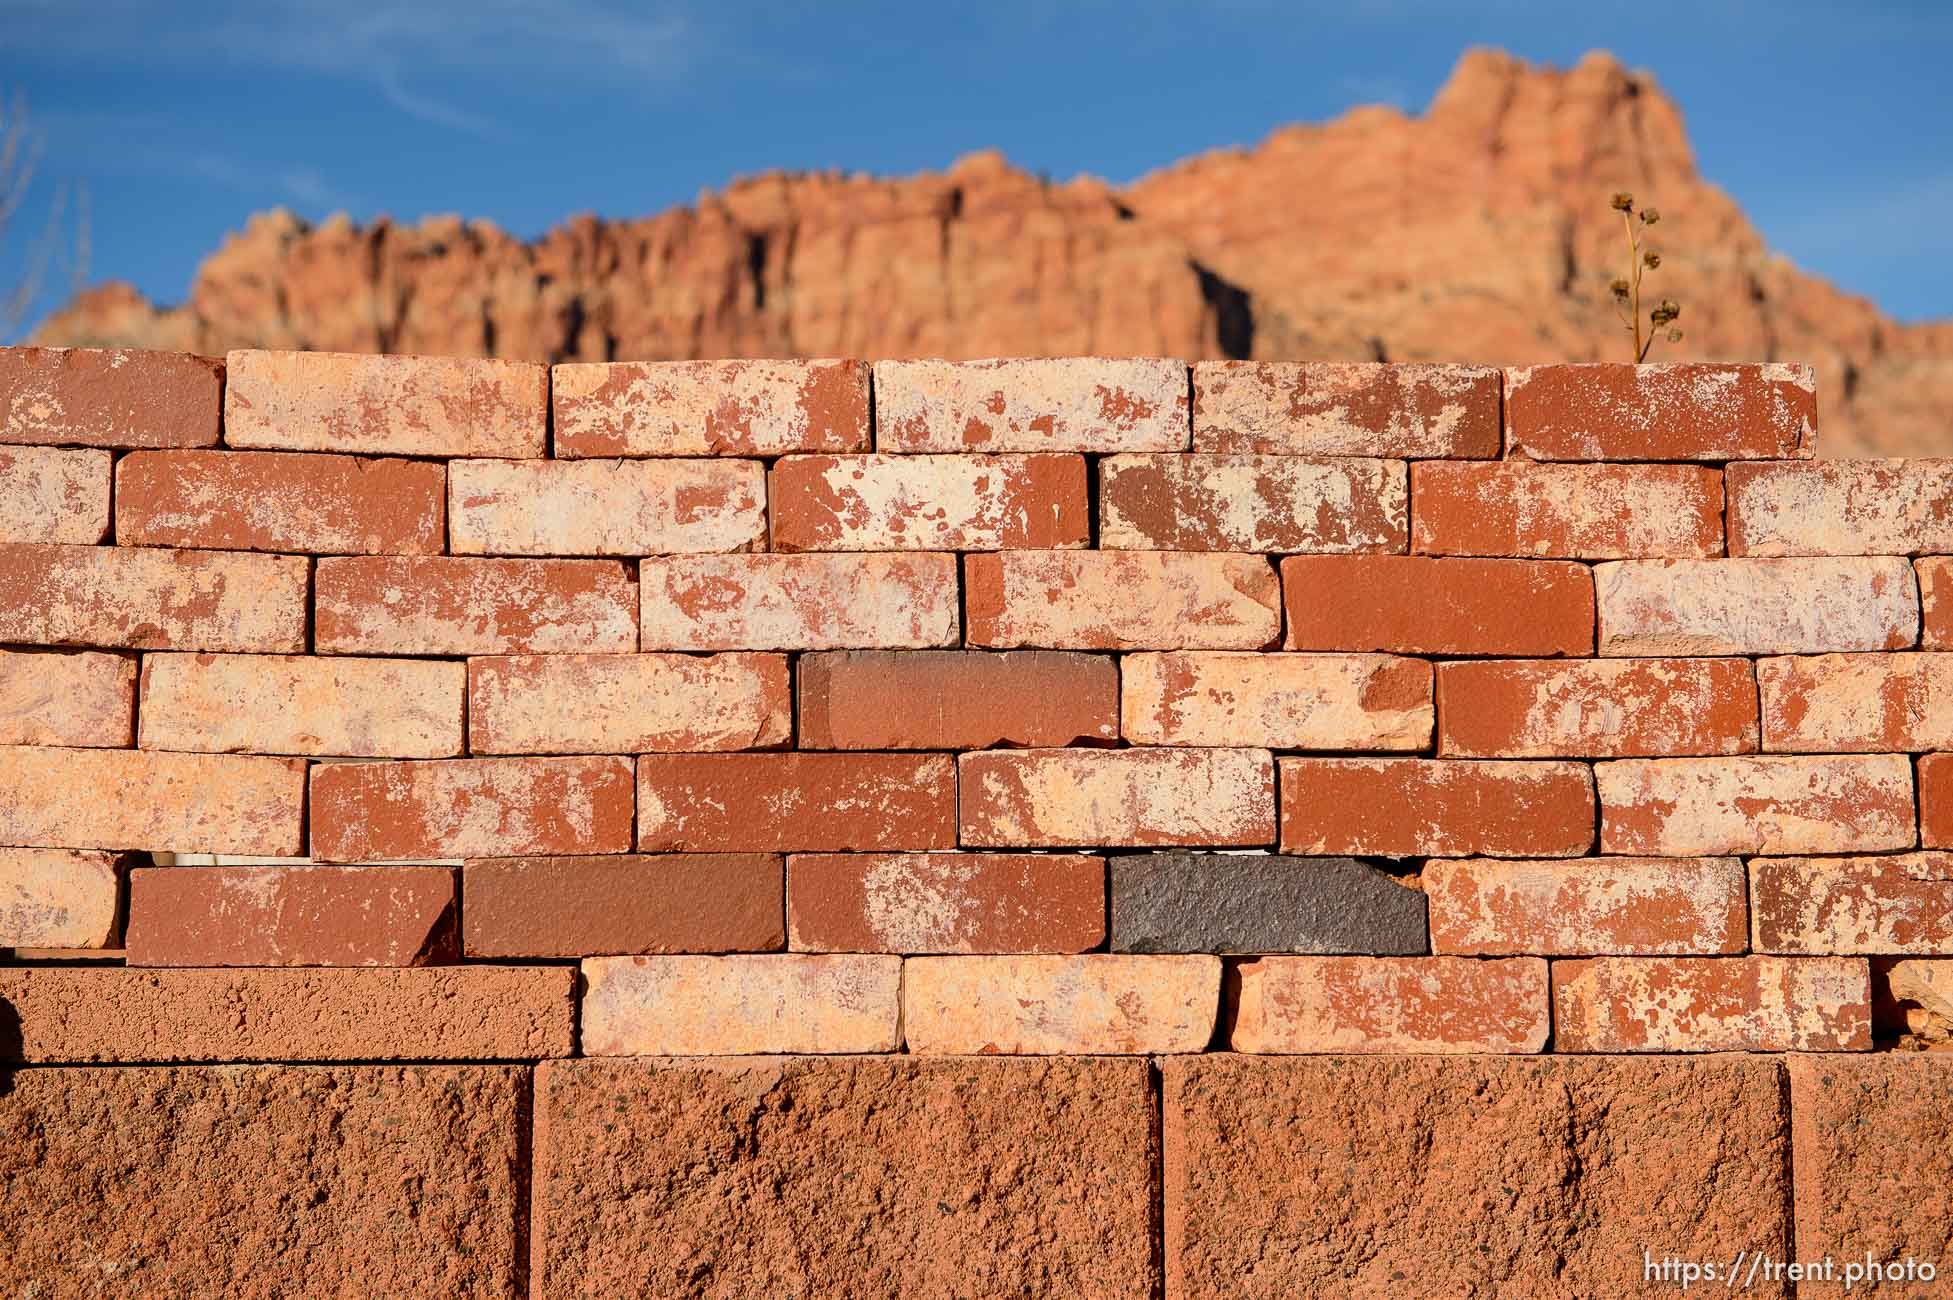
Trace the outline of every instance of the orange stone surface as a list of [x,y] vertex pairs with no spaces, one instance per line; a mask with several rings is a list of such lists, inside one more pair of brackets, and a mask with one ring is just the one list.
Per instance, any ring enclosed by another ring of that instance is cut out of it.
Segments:
[[1143,955],[1094,953],[1074,956],[953,956],[912,958],[903,965],[902,1018],[909,1052],[920,1055],[1166,1054],[1203,1051],[1213,1035],[1220,993],[1221,961],[1216,955]]

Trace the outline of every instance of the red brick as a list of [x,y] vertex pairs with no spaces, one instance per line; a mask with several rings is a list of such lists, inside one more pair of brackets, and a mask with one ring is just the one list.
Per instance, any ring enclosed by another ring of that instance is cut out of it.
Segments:
[[1953,754],[1933,754],[1921,757],[1918,764],[1918,790],[1920,845],[1931,848],[1953,848]]
[[579,1048],[585,1056],[688,1056],[891,1052],[901,1041],[900,995],[902,959],[876,955],[780,954],[721,956],[623,956],[584,959]]
[[302,557],[220,552],[25,544],[0,546],[0,642],[148,649],[288,653],[305,651],[308,561]]
[[1620,561],[1598,564],[1594,570],[1603,655],[1644,656],[1811,654],[1839,651],[1889,651],[1912,647],[1920,629],[1919,604],[1910,567],[1902,557],[1820,558]]
[[627,1296],[664,1300],[697,1297],[847,1297],[851,1300],[957,1300],[971,1295],[1151,1300],[1157,1270],[1152,1185],[1157,1160],[1156,1105],[1147,1062],[1134,1059],[931,1059],[898,1056],[550,1062],[537,1069],[533,1268],[543,1296]]
[[1643,957],[1621,956],[1553,962],[1555,1050],[1570,1052],[1852,1051],[1871,1048],[1869,966],[1863,958],[1703,957]]
[[1406,475],[1403,461],[1347,458],[1316,459],[1268,455],[1147,454],[1105,457],[1099,464],[1102,519],[1098,544],[1107,549],[1196,551],[1352,553],[1371,552],[1402,553],[1406,548]]
[[1187,366],[1170,359],[1067,357],[967,361],[877,361],[874,370],[878,452],[1100,452],[1185,450],[1189,439]]
[[768,483],[772,546],[778,551],[947,551],[1084,547],[1091,544],[1085,460],[1077,455],[1031,455],[851,456],[793,456],[774,463]]
[[1914,853],[1894,856],[1811,858],[1753,858],[1749,864],[1755,949],[1761,953],[1864,955],[1905,954],[1953,957],[1953,854]]
[[1758,661],[1757,676],[1761,692],[1764,748],[1784,752],[1885,752],[1953,749],[1953,654],[1837,654],[1820,656],[1771,658]]
[[576,461],[459,460],[448,465],[451,549],[457,554],[640,556],[667,553],[751,551],[766,547],[765,467],[757,461],[652,459]]
[[143,663],[139,742],[144,749],[350,757],[439,758],[462,753],[466,669],[459,662],[303,656],[150,654]]
[[796,452],[864,452],[870,449],[868,366],[854,360],[707,360],[556,365],[552,377],[555,455],[566,458],[621,456],[772,456]]
[[466,954],[472,958],[575,957],[612,954],[769,951],[784,947],[782,858],[769,854],[680,854],[474,859],[463,868],[463,941]]
[[1906,849],[1914,845],[1912,770],[1903,755],[1826,757],[1781,756],[1623,760],[1595,765],[1601,807],[1600,852],[1680,856],[1728,853],[1796,854]]
[[1775,459],[1812,456],[1816,434],[1815,382],[1809,366],[1780,363],[1750,364],[1669,363],[1635,364],[1534,365],[1505,371],[1506,453],[1536,460],[1622,461]]
[[223,440],[233,447],[433,456],[541,457],[547,453],[549,370],[544,365],[510,360],[247,350],[227,354]]
[[1594,585],[1587,566],[1575,562],[1402,556],[1305,556],[1282,560],[1281,580],[1288,627],[1285,649],[1324,651],[1374,651],[1451,655],[1590,655],[1594,647]]
[[1425,864],[1421,880],[1428,899],[1432,951],[1471,956],[1526,954],[1557,957],[1619,954],[1692,955],[1745,952],[1749,933],[1744,864],[1737,858],[1600,857],[1541,861],[1433,860]]
[[32,1063],[532,1059],[571,1053],[575,972],[565,967],[448,967],[336,969],[0,969],[0,1002],[10,1003],[18,1017],[18,1039],[0,1042],[0,1058]]
[[444,549],[444,499],[446,471],[442,465],[420,461],[300,453],[199,450],[139,451],[123,457],[116,466],[115,517],[117,543],[126,545],[341,554],[438,554]]
[[10,447],[0,443],[0,543],[27,542],[93,545],[102,542],[108,535],[113,454],[105,450],[40,447]]
[[971,651],[857,651],[805,654],[798,659],[799,746],[806,749],[983,749],[997,746],[1046,747],[1115,742],[1119,732],[1119,666],[1112,656],[1036,650],[994,653]]
[[639,565],[642,604],[643,650],[803,650],[947,646],[957,642],[959,603],[955,556],[939,554],[796,554],[648,558]]
[[21,348],[0,349],[0,444],[72,444],[116,448],[213,446],[218,443],[225,368],[218,360],[174,353],[128,349]]
[[1750,663],[1743,659],[1619,659],[1568,661],[1503,660],[1443,663],[1437,667],[1439,754],[1466,757],[1626,757],[1753,753],[1759,744],[1757,690]]
[[630,760],[616,757],[494,758],[381,763],[346,763],[315,766],[310,781],[310,824],[313,856],[326,861],[362,861],[540,854],[621,853],[629,850],[633,812]]
[[1479,762],[1409,758],[1283,758],[1280,763],[1283,852],[1310,855],[1469,855],[1550,857],[1586,853],[1592,846],[1595,802],[1592,782],[1586,765],[1566,762]]
[[627,653],[637,649],[636,591],[627,567],[618,561],[376,556],[321,559],[317,564],[314,631],[317,651],[322,654],[467,655],[526,653]]
[[1723,552],[1723,490],[1720,470],[1685,465],[1538,464],[1518,460],[1481,463],[1433,462],[1416,465],[1411,472],[1412,519],[1411,550],[1431,554],[1587,559],[1720,556]]
[[128,849],[171,852],[294,855],[302,853],[305,765],[301,760],[107,749],[0,748],[0,845]]
[[0,650],[0,745],[40,745],[78,747],[127,747],[133,743],[135,700],[138,665],[136,656],[84,651],[40,650]]
[[470,659],[468,667],[469,747],[476,754],[511,753],[569,754],[731,750],[774,747],[789,741],[793,727],[789,663],[785,655],[729,653],[706,656],[663,654],[499,656]]
[[1953,460],[1834,460],[1805,462],[1738,462],[1728,466],[1730,549],[1733,555],[1782,556],[1900,555],[1953,551]]
[[527,1070],[507,1067],[264,1067],[253,1068],[37,1069],[14,1074],[0,1113],[0,1220],[10,1225],[0,1278],[14,1295],[71,1296],[515,1296],[523,1273],[517,1228],[526,1197],[523,1175],[529,1119]]
[[456,889],[452,868],[415,866],[343,867],[304,865],[139,868],[131,872],[125,950],[130,967],[427,966],[456,960]]
[[977,553],[964,557],[968,644],[985,646],[1096,649],[1260,649],[1280,638],[1280,594],[1277,576],[1268,559],[1258,555],[1151,552],[1050,552]]
[[1276,956],[1243,960],[1233,967],[1235,1012],[1229,1040],[1234,1051],[1267,1054],[1326,1053],[1533,1053],[1543,1050],[1550,1034],[1547,961],[1530,956],[1485,961],[1455,957],[1344,957]]
[[1916,579],[1920,591],[1922,614],[1922,648],[1929,650],[1953,650],[1953,558],[1935,557],[1915,560]]
[[1122,729],[1134,744],[1212,746],[1253,745],[1279,749],[1419,750],[1430,743],[1433,721],[1431,665],[1419,660],[1377,655],[1263,654],[1226,652],[1131,653],[1122,660]]
[[782,754],[646,755],[638,759],[638,848],[655,851],[890,851],[952,848],[956,842],[956,772],[949,755],[843,754],[786,753]]
[[1500,374],[1494,369],[1458,365],[1218,361],[1194,365],[1194,446],[1197,451],[1274,453],[1287,455],[1482,458],[1500,454]]
[[1105,939],[1106,875],[1103,859],[1086,855],[951,853],[796,855],[787,864],[787,919],[790,946],[795,950],[912,953],[1078,953],[1095,947]]
[[1139,955],[1094,953],[1074,956],[960,956],[912,958],[904,964],[902,988],[903,1026],[909,1052],[920,1055],[1112,1055],[1202,1052],[1213,1036],[1220,993],[1221,959],[1206,955]]
[[118,871],[116,855],[89,851],[0,848],[0,948],[51,948],[104,949],[115,943],[119,905]]
[[1256,749],[1161,749],[1116,750],[1049,749],[974,753],[960,755],[959,801],[962,843],[986,847],[1208,846],[1267,845],[1275,838],[1275,773],[1270,753]]

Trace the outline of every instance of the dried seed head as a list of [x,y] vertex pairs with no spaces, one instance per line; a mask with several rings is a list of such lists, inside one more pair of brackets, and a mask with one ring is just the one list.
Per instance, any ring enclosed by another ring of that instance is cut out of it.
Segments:
[[1658,209],[1650,208],[1640,212],[1640,218],[1643,223],[1651,226],[1660,220],[1660,215]]
[[1652,251],[1644,252],[1643,261],[1646,266],[1651,269],[1660,267],[1661,259],[1659,253]]
[[1631,193],[1625,192],[1616,192],[1611,198],[1611,205],[1614,210],[1625,212],[1631,211],[1633,206],[1633,197]]
[[1610,283],[1610,290],[1616,298],[1624,298],[1629,295],[1631,287],[1627,279],[1617,278]]
[[1671,329],[1667,335],[1668,341],[1672,343],[1679,343],[1684,337],[1683,332],[1679,329]]

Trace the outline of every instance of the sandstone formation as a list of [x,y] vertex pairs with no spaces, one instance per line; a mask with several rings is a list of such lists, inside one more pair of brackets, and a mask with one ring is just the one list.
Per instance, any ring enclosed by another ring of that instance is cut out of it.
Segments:
[[1953,322],[1904,326],[1772,253],[1733,199],[1700,176],[1678,109],[1647,76],[1597,52],[1565,72],[1478,49],[1466,54],[1423,115],[1360,107],[1327,124],[1284,126],[1255,148],[1223,150],[1168,166],[1121,190],[1089,177],[1049,184],[986,152],[962,159],[944,173],[892,179],[834,173],[761,175],[653,217],[612,221],[581,215],[527,243],[485,222],[438,216],[413,225],[332,218],[314,227],[283,211],[257,215],[203,264],[184,304],[161,310],[121,283],[94,289],[45,323],[35,341],[221,352],[243,346],[574,361],[785,356],[966,357],[1091,353],[1261,359],[1528,362],[1624,358],[1606,284],[1618,272],[1620,227],[1606,197],[1623,188],[1660,209],[1658,292],[1682,300],[1687,339],[1656,354],[1671,359],[1798,360],[1815,367],[1824,455],[1953,453]]

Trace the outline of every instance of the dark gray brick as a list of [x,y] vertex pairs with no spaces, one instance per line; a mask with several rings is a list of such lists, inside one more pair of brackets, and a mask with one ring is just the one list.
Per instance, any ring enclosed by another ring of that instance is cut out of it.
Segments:
[[1316,954],[1416,955],[1429,953],[1426,895],[1401,885],[1384,872],[1354,858],[1175,853],[1112,857],[1110,864],[1111,948],[1119,952],[1293,953]]

